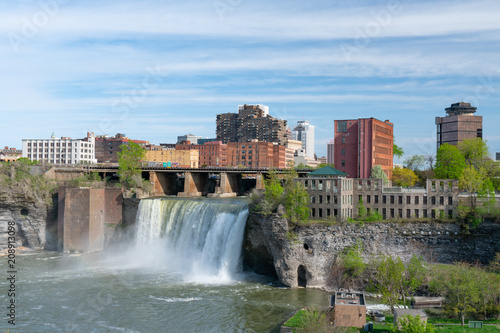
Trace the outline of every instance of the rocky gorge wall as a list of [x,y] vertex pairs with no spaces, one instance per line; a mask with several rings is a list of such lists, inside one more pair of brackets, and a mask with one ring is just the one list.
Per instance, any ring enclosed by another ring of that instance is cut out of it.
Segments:
[[54,205],[48,205],[44,203],[34,202],[22,197],[0,197],[0,251],[6,249],[8,245],[8,222],[15,222],[17,229],[16,236],[16,244],[17,248],[24,247],[35,250],[39,250],[43,249],[50,250],[56,250],[57,246],[57,200],[54,200]]
[[428,260],[441,263],[451,263],[462,260],[471,262],[478,261],[488,263],[500,249],[500,224],[485,222],[468,234],[461,233],[459,225],[452,223],[411,222],[399,223],[392,222],[359,224],[353,223],[336,223],[329,225],[300,226],[295,229],[293,234],[287,233],[288,227],[286,220],[275,215],[266,217],[252,213],[248,218],[243,253],[245,266],[261,274],[274,275],[283,285],[291,287],[303,286],[321,288],[327,287],[330,270],[338,255],[344,249],[361,241],[364,246],[364,255],[367,259],[376,254],[390,254],[400,256],[403,260],[408,259],[414,254],[421,254]]

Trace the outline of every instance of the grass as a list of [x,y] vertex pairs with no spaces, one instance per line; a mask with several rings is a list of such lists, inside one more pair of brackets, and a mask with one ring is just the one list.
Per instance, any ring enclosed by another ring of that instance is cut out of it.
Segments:
[[[500,325],[492,326],[483,326],[483,328],[469,328],[466,322],[466,326],[454,325],[440,326],[436,326],[435,332],[450,332],[454,333],[469,332],[473,332],[478,331],[476,332],[491,333],[500,333]],[[374,324],[374,332],[382,333],[383,332],[389,332],[389,326],[386,324]]]
[[283,325],[283,326],[295,328],[299,326],[302,321],[303,315],[304,317],[305,310],[300,310]]

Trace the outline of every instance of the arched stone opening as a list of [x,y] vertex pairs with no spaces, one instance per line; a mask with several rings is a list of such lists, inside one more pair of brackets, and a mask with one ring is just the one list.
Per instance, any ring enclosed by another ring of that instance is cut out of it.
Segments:
[[307,271],[305,267],[306,266],[300,265],[298,268],[297,272],[298,274],[298,286],[306,288],[307,286]]

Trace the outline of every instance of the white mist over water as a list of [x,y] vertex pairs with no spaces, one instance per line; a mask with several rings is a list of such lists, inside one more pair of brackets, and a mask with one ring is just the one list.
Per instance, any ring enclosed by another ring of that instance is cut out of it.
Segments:
[[141,253],[143,261],[167,266],[170,271],[180,273],[186,282],[207,283],[230,283],[241,269],[240,259],[245,226],[248,215],[248,206],[243,200],[190,199],[172,198],[141,199],[136,220],[136,246],[137,252]]

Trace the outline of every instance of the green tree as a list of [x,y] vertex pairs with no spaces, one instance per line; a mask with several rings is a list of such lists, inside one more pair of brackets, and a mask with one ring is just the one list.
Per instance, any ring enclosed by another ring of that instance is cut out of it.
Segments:
[[396,304],[397,304],[399,299],[401,286],[400,282],[403,278],[405,268],[403,263],[400,258],[394,258],[390,256],[380,256],[374,260],[374,272],[370,281],[370,289],[382,295],[383,302],[390,306],[391,312],[393,312]]
[[435,328],[432,324],[425,322],[421,320],[420,316],[415,316],[408,315],[398,318],[398,325],[390,325],[390,332],[393,333],[435,333]]
[[435,169],[434,167],[435,176],[440,179],[459,179],[459,178],[466,166],[465,159],[458,149],[454,146],[448,144],[444,144],[439,147],[437,152]]
[[403,298],[403,305],[406,306],[406,301],[408,297],[413,296],[416,290],[421,286],[427,275],[426,270],[423,265],[423,260],[419,256],[413,255],[409,263],[406,264],[404,273],[400,282],[400,293]]
[[329,166],[333,168],[334,168],[334,163],[321,163],[317,165],[316,169],[320,169],[324,167]]
[[142,187],[142,178],[141,161],[145,156],[146,152],[140,145],[134,142],[130,141],[127,144],[120,146],[121,152],[118,153],[118,162],[119,164],[118,173],[121,183],[127,188]]
[[480,287],[478,281],[479,276],[473,268],[467,263],[456,263],[455,265],[440,269],[436,268],[430,285],[433,290],[438,292],[445,297],[445,309],[449,314],[458,316],[461,320],[462,326],[464,325],[466,316],[476,312],[476,305],[480,300]]
[[490,159],[489,156],[489,149],[486,143],[483,139],[479,138],[475,138],[471,139],[466,139],[461,142],[457,145],[457,148],[460,152],[466,161],[467,165],[473,166],[477,169],[484,169],[486,161]]
[[381,179],[383,180],[383,184],[384,186],[388,186],[389,185],[389,181],[388,177],[381,167],[381,165],[375,165],[372,169],[370,173],[370,178],[377,179]]
[[284,193],[285,216],[289,222],[295,224],[307,219],[309,216],[309,209],[308,205],[309,199],[309,194],[302,183],[295,180],[298,178],[297,172],[293,169],[289,169],[285,175],[285,180],[283,192]]
[[404,150],[402,148],[395,144],[395,140],[394,139],[393,150],[393,155],[399,158],[402,158],[404,155]]
[[362,198],[362,196],[360,196],[360,198],[358,202],[358,217],[360,220],[364,220],[367,216],[367,211],[364,205]]
[[424,166],[426,162],[426,157],[423,155],[412,155],[403,161],[403,165],[407,168],[415,172],[422,169]]
[[397,186],[407,187],[411,187],[415,185],[419,178],[418,177],[412,170],[406,168],[402,168],[398,166],[393,169],[393,184]]
[[484,184],[485,180],[484,174],[482,172],[478,171],[472,166],[467,166],[463,171],[459,179],[459,188],[462,190],[467,192],[469,196],[469,202],[471,210],[474,211],[476,210],[477,197],[477,193],[484,188]]
[[357,277],[361,276],[364,272],[366,268],[366,264],[363,259],[362,255],[363,251],[363,245],[361,241],[357,241],[353,246],[346,247],[341,255],[341,259],[346,270],[346,274],[351,275]]

